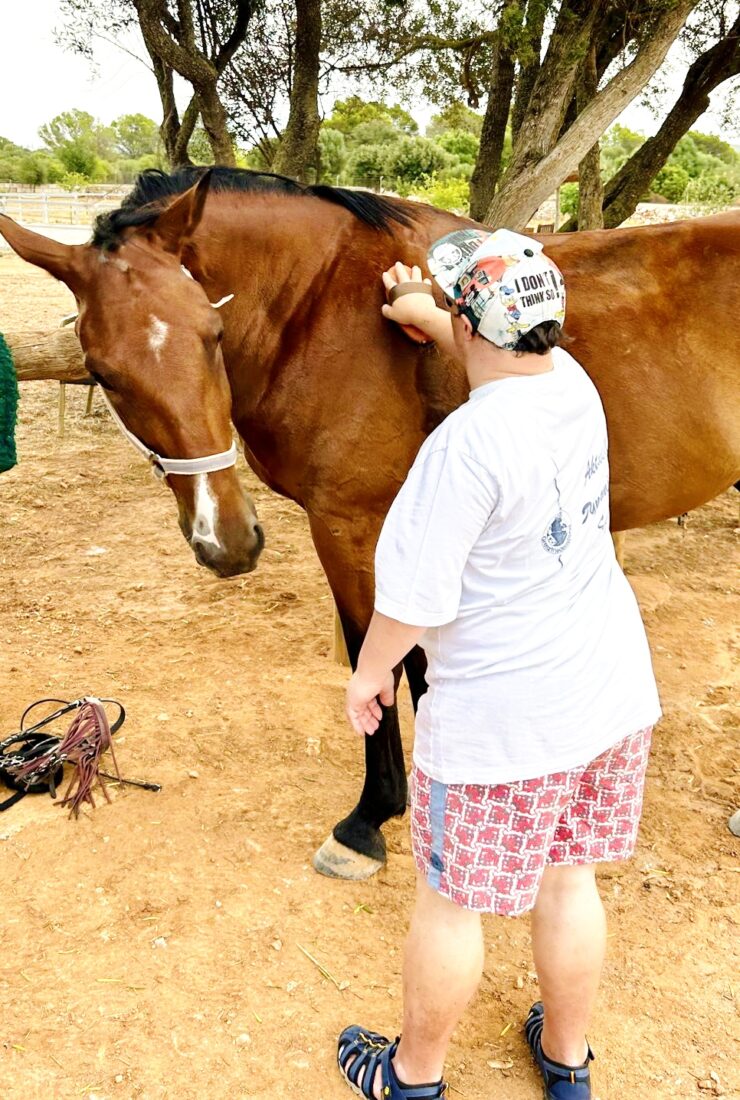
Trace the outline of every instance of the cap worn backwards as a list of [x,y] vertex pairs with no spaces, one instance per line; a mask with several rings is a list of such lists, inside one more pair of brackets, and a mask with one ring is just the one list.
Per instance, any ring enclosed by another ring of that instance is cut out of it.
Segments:
[[544,321],[563,323],[565,315],[565,285],[560,269],[544,254],[542,243],[506,229],[500,229],[490,233],[473,228],[453,231],[435,242],[428,251],[428,268],[445,295],[453,300],[462,314],[468,317],[474,329],[498,347],[513,350],[521,336]]

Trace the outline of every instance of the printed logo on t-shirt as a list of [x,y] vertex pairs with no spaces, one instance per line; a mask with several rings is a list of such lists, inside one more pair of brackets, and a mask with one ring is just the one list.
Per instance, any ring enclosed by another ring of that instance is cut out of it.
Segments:
[[[607,525],[608,521],[605,513],[608,509],[608,473],[607,479],[598,489],[592,487],[593,496],[583,504],[581,511],[583,525],[587,522],[590,517],[599,513],[598,527],[603,530]],[[605,446],[590,457],[586,467],[584,483],[587,483],[602,467],[606,468],[607,450]]]
[[571,524],[568,515],[561,511],[553,519],[542,537],[542,545],[549,553],[558,554],[566,548],[571,539]]

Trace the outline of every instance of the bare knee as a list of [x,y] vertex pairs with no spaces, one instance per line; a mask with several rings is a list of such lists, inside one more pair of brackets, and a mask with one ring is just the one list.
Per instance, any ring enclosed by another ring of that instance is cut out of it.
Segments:
[[417,873],[416,886],[416,906],[415,915],[422,918],[459,926],[480,924],[480,914],[457,905],[428,884],[423,875]]
[[583,864],[579,865],[549,865],[545,868],[535,904],[540,904],[551,899],[556,899],[576,892],[593,890],[595,886],[595,880],[596,864]]

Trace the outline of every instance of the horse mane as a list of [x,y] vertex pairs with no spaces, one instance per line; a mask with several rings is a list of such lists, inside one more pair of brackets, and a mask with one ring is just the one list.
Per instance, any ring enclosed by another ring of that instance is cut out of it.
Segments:
[[346,209],[362,222],[374,229],[391,233],[394,225],[410,227],[415,219],[413,208],[410,203],[365,191],[324,185],[303,185],[288,177],[272,173],[220,166],[209,168],[188,165],[167,173],[159,169],[147,169],[138,176],[132,190],[117,209],[99,215],[94,221],[92,245],[105,250],[115,250],[122,242],[122,232],[128,228],[153,224],[167,204],[167,200],[184,192],[196,184],[206,171],[210,171],[210,192],[273,193],[283,195],[316,197]]

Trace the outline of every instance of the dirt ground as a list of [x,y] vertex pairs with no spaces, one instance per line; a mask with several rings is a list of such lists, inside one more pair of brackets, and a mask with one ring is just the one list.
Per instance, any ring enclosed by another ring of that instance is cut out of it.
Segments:
[[[73,822],[45,796],[30,797],[0,818],[3,953],[0,962],[0,1095],[5,1099],[276,1100],[297,1095],[333,1100],[349,1095],[334,1066],[335,1035],[351,1021],[396,1033],[400,1003],[401,948],[412,895],[412,860],[406,820],[388,825],[389,864],[372,882],[352,884],[322,879],[311,870],[310,855],[356,800],[362,773],[361,746],[342,720],[343,669],[331,660],[332,604],[301,512],[245,475],[267,533],[267,546],[256,574],[223,582],[198,568],[177,527],[174,501],[116,430],[97,397],[92,417],[83,419],[84,391],[69,389],[66,439],[57,438],[57,383],[29,383],[22,388],[18,468],[0,476],[0,737],[15,730],[24,705],[42,696],[108,695],[124,702],[129,719],[116,741],[122,774],[162,782],[160,795],[127,788]],[[738,1096],[738,848],[726,820],[737,804],[738,558],[738,494],[730,492],[692,515],[684,530],[670,521],[633,535],[628,544],[628,572],[641,598],[666,714],[655,736],[639,850],[631,864],[605,867],[599,876],[610,920],[609,961],[592,1033],[598,1100]],[[529,956],[527,920],[487,922],[488,953],[482,990],[455,1037],[449,1062],[452,1098],[524,1100],[541,1095],[520,1028],[537,990]],[[52,326],[71,308],[69,294],[41,273],[6,255],[0,257],[0,330]],[[411,746],[410,708],[404,699],[406,748]]]

